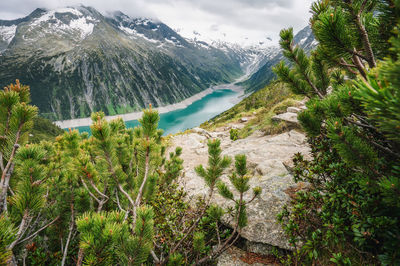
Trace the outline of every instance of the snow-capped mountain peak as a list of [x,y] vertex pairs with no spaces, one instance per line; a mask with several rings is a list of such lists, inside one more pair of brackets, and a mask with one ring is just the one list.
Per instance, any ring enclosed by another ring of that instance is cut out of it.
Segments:
[[158,44],[161,49],[165,45],[172,45],[179,48],[187,46],[188,44],[184,38],[163,23],[157,20],[149,18],[145,18],[141,17],[135,18],[129,16],[119,11],[107,14],[107,17],[112,24],[133,39],[141,39],[151,43]]
[[42,15],[34,19],[29,25],[32,30],[34,30],[38,27],[40,27],[43,34],[66,34],[73,33],[80,37],[80,41],[84,39],[92,33],[95,25],[99,22],[85,7],[82,6],[78,7],[72,7],[60,8],[52,10],[45,10]]
[[240,47],[246,49],[258,49],[263,50],[267,49],[272,46],[276,46],[276,45],[269,36],[262,40],[255,40],[247,36],[243,36],[240,38],[236,38],[232,39],[228,32],[227,34],[221,30],[216,30],[212,32],[208,32],[207,34],[203,33],[199,30],[189,30],[182,28],[175,30],[191,42],[204,44],[205,43],[213,47],[218,48],[228,45],[229,46],[235,46]]

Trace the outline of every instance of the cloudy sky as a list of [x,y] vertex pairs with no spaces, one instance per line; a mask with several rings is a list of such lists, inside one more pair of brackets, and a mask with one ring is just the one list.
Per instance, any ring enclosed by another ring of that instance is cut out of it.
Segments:
[[192,37],[194,31],[200,33],[203,38],[208,37],[212,39],[222,39],[233,42],[247,42],[252,43],[267,42],[270,37],[275,44],[280,29],[291,26],[297,31],[307,25],[310,16],[309,9],[313,0],[10,0],[0,0],[0,19],[12,19],[22,17],[28,14],[38,7],[53,8],[77,5],[81,4],[94,7],[103,13],[118,10],[131,16],[140,17],[149,17],[160,20],[174,29],[179,30],[183,36]]

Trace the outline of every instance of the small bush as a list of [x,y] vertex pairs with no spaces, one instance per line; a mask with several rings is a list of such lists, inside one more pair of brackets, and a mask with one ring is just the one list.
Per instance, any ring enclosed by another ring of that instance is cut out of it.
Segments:
[[238,135],[239,133],[238,129],[232,128],[230,131],[230,139],[234,141],[236,141],[238,139]]

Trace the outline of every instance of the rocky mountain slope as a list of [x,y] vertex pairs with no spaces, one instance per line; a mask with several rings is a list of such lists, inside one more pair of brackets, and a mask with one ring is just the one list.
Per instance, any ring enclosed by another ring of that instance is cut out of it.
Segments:
[[224,49],[198,42],[186,40],[162,22],[148,19],[132,18],[120,12],[104,15],[89,7],[80,6],[51,10],[37,9],[25,18],[9,21],[0,20],[0,85],[6,85],[19,78],[23,84],[31,85],[32,102],[39,107],[42,116],[57,120],[90,116],[91,112],[102,110],[108,115],[124,113],[139,110],[150,103],[154,106],[161,106],[178,102],[206,89],[214,84],[231,82],[246,71],[254,71],[259,67],[252,62],[261,54],[237,49]]
[[[256,91],[266,86],[269,82],[275,78],[275,74],[273,73],[272,68],[274,66],[282,60],[284,60],[284,57],[280,49],[276,48],[276,52],[272,57],[265,61],[263,65],[256,71],[245,81],[239,84],[245,87],[247,91],[251,92]],[[317,44],[310,27],[306,25],[306,27],[297,33],[294,37],[294,42],[304,49],[308,54]]]

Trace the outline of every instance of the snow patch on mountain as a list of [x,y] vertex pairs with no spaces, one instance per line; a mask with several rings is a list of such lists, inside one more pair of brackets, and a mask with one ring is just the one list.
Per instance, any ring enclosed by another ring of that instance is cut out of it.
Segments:
[[118,28],[122,31],[128,34],[129,35],[136,35],[138,34],[136,30],[128,27],[123,27],[125,26],[120,25]]
[[154,39],[147,38],[144,34],[137,33],[137,36],[144,39],[149,42],[154,43],[159,43],[159,41]]
[[5,41],[9,44],[14,37],[16,32],[17,26],[18,25],[13,25],[11,26],[0,26],[0,36],[2,36],[4,41]]
[[120,25],[118,28],[122,31],[124,32],[131,37],[135,39],[139,37],[140,38],[144,39],[149,42],[154,43],[159,43],[159,41],[157,40],[148,38],[143,34],[137,32],[136,29],[134,29]]
[[56,13],[70,13],[76,16],[83,16],[83,14],[81,12],[74,8],[59,8],[57,9],[48,11],[45,13],[40,17],[34,20],[34,22],[30,25],[33,26],[38,26],[42,23],[45,22],[45,23],[49,21],[49,20],[56,19],[55,16]]
[[[95,25],[99,21],[92,17],[83,15],[80,11],[74,8],[60,8],[54,10],[48,11],[38,18],[34,20],[31,24],[31,28],[35,28],[39,26],[44,26],[44,33],[57,33],[61,32],[75,31],[79,32],[81,39],[84,39],[92,33]],[[59,14],[72,14],[71,19],[69,22],[62,21],[57,15]]]
[[72,20],[69,24],[69,26],[71,29],[78,30],[81,32],[81,38],[83,39],[90,35],[93,31],[94,27],[94,24],[89,22],[88,22],[87,18],[83,17],[80,18],[75,20]]
[[164,39],[165,41],[166,42],[179,47],[183,47],[177,39],[176,41],[176,38],[172,36],[172,37],[169,38],[171,39],[166,38]]

